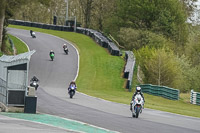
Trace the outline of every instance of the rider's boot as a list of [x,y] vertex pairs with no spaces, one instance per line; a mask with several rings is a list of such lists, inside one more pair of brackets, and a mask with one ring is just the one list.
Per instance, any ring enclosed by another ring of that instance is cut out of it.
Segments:
[[132,112],[132,103],[130,103],[130,109]]

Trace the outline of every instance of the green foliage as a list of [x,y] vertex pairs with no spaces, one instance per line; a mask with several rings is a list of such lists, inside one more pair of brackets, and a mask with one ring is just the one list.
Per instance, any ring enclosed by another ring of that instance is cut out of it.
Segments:
[[13,50],[11,44],[9,42],[7,35],[5,37],[5,42],[3,43],[5,43],[2,47],[3,50],[1,51],[3,51],[2,54],[9,55],[13,55]]
[[163,1],[157,0],[142,0],[144,1],[138,0],[118,0],[118,10],[117,14],[119,20],[117,24],[120,27],[130,27],[135,29],[146,30],[150,30],[157,33],[162,34],[169,38],[170,38],[179,44],[183,45],[187,39],[187,24],[186,26],[185,22],[187,19],[186,11],[184,9],[184,4],[178,0],[167,0]]
[[91,18],[91,22],[90,27],[94,28],[92,29],[97,29],[99,31],[103,31],[103,29],[108,28],[108,25],[110,21],[110,18],[112,18],[113,14],[114,11],[116,6],[115,3],[116,3],[115,0],[94,0],[92,13]]
[[143,46],[147,46],[156,48],[169,47],[173,48],[174,47],[174,43],[172,41],[165,39],[165,37],[164,36],[160,34],[156,34],[150,31],[137,30],[130,28],[121,28],[118,36],[120,44],[124,46],[127,49],[133,49],[137,50],[143,47]]
[[[52,0],[37,0],[38,2],[46,6],[49,6],[50,5],[50,1]],[[29,1],[32,2],[32,1],[33,0]]]
[[[14,13],[19,11],[18,9],[23,6],[23,5],[27,3],[29,4],[33,1],[27,0],[1,0],[0,3],[1,3],[0,6],[0,40],[1,38],[0,43],[0,50],[1,48],[4,52],[5,51],[6,43],[5,45],[6,36],[6,32],[5,27],[8,26],[8,19],[12,17],[14,14]],[[36,0],[38,1],[42,4],[47,4],[49,0]],[[35,15],[37,16],[40,14]],[[33,9],[32,12],[34,12]],[[5,17],[5,21],[4,19]],[[23,11],[24,13],[24,10]]]
[[184,51],[189,58],[190,58],[192,62],[192,66],[196,66],[200,64],[200,53],[199,55],[200,51],[200,37],[199,26],[191,26],[189,27],[190,29],[190,33],[189,40],[184,48],[185,48],[185,51]]
[[177,60],[179,64],[181,72],[181,77],[178,79],[176,80],[179,80],[180,84],[179,85],[179,89],[183,92],[189,92],[191,89],[196,90],[199,88],[200,88],[200,83],[199,72],[198,67],[192,67],[191,61],[184,55],[180,56],[182,57],[177,58]]
[[200,88],[199,83],[200,82],[199,75],[199,68],[197,67],[192,67],[191,63],[189,59],[183,55],[180,57],[176,56],[171,50],[165,48],[159,49],[152,48],[146,47],[144,47],[139,50],[135,52],[136,58],[137,56],[137,61],[141,67],[143,72],[145,76],[143,80],[144,80],[145,83],[164,86],[167,86],[178,89],[182,92],[187,92],[191,90],[196,88],[196,89]]
[[193,73],[194,75],[192,83],[194,83],[190,85],[192,85],[191,88],[192,89],[198,92],[200,92],[200,64],[197,66],[195,66],[195,72]]
[[91,17],[92,11],[94,8],[93,9],[94,0],[79,0],[79,1],[81,8],[80,8],[82,11],[84,18],[83,16],[84,22],[84,27],[89,28],[91,21]]
[[[163,49],[151,49],[147,47],[142,49],[145,49],[140,51],[142,51],[142,52],[138,51],[143,61],[143,65],[142,63],[141,66],[145,76],[145,82],[157,85],[167,86],[171,87],[175,87],[174,84],[176,83],[174,83],[178,76],[179,70],[178,65],[172,52],[170,51],[168,52]],[[146,59],[144,59],[145,54],[144,56],[143,52],[145,50],[146,51],[148,50],[150,54],[150,55],[148,59],[146,55]]]
[[[55,14],[56,16],[56,12],[53,13],[51,10],[52,10],[52,6],[51,8],[50,3],[51,5],[50,1],[52,0],[38,0],[34,1],[30,0],[27,0],[24,4],[23,2],[23,6],[21,6],[15,9],[13,15],[15,15],[11,18],[27,21],[37,22],[48,23],[52,20],[53,16],[51,15]],[[56,10],[59,10],[64,9],[60,7]],[[54,5],[56,8],[56,4],[54,0]],[[60,5],[64,5],[62,4],[60,3]],[[46,15],[41,15],[44,14]],[[58,3],[58,0],[57,1]]]
[[6,19],[8,19],[13,16],[14,12],[17,11],[18,8],[24,4],[25,4],[26,0],[7,0],[6,5],[6,9],[5,16],[6,14]]

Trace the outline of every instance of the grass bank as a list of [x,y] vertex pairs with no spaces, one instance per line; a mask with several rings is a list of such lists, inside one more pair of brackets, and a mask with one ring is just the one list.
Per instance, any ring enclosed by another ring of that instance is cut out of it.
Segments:
[[2,47],[3,51],[0,51],[0,56],[4,55],[2,54],[9,55],[13,55],[13,50],[10,44],[8,38],[5,43],[5,45],[2,45],[3,49]]
[[16,49],[16,54],[20,54],[26,52],[28,52],[28,49],[25,43],[20,40],[14,36],[13,36],[9,34],[10,39],[12,40]]
[[[26,52],[28,52],[28,49],[24,42],[23,42],[14,36],[13,36],[9,34],[8,35],[8,36],[12,41],[13,42],[16,49],[16,54],[20,54]],[[9,55],[13,55],[14,54],[13,51],[12,47],[8,39],[7,39],[5,47],[4,52],[0,52],[0,56],[4,55],[2,54]]]
[[[46,33],[54,35],[70,41],[78,48],[80,55],[80,70],[78,80],[77,78],[78,91],[85,93],[89,95],[99,97],[108,100],[121,103],[129,104],[132,96],[132,92],[128,92],[127,90],[123,88],[125,81],[122,77],[122,73],[123,69],[125,63],[122,57],[113,56],[109,55],[107,50],[101,47],[95,43],[92,39],[87,36],[81,34],[70,32],[65,32],[52,30],[48,30],[30,27],[27,27],[12,25],[8,27],[23,29],[28,30],[32,29],[34,31]],[[189,101],[190,94],[180,94],[180,101],[174,101],[155,96],[144,94],[146,101],[145,107],[179,114],[191,116],[200,117],[200,112],[199,114],[200,106],[195,105],[191,105],[188,101]]]

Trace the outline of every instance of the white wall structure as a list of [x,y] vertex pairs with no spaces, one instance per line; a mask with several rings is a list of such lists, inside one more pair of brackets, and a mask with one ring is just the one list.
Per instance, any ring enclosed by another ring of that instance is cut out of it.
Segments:
[[34,50],[29,52],[28,52],[14,56],[10,56],[4,55],[0,57],[0,102],[8,106],[9,105],[20,106],[24,106],[24,100],[27,93],[28,80],[28,76],[29,64],[31,55],[36,51]]

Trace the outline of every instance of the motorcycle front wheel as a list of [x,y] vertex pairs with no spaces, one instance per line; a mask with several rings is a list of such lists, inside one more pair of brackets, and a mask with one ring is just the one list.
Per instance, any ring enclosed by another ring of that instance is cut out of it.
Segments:
[[69,94],[71,99],[72,97],[73,99],[74,93],[74,91],[71,91]]
[[137,107],[136,112],[136,118],[140,117],[139,116],[140,111],[141,107]]

